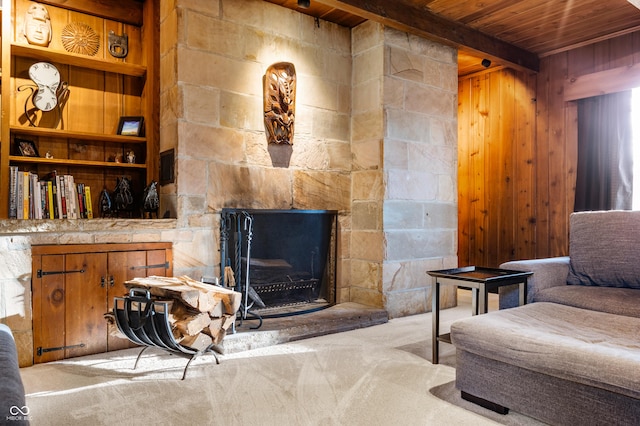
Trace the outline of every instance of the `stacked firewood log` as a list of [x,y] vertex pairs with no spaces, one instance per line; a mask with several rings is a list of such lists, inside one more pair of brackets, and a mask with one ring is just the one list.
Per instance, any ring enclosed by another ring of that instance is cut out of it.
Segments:
[[135,278],[124,283],[126,289],[139,288],[148,290],[153,300],[170,301],[170,311],[169,320],[174,337],[181,345],[200,350],[204,350],[212,344],[220,344],[235,321],[237,312],[241,303],[241,293],[219,286],[206,284],[192,279],[188,276],[174,277],[151,276],[143,278]]

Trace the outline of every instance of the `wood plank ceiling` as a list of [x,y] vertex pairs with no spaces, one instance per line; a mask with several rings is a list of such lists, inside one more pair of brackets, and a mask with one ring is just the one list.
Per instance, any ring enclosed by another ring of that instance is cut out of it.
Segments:
[[297,0],[265,0],[321,19],[349,27],[355,27],[369,18],[376,21],[459,47],[459,75],[465,75],[485,69],[481,64],[483,58],[491,59],[492,67],[508,65],[536,70],[539,58],[628,33],[640,30],[640,11],[626,0],[485,0],[479,1],[457,0],[311,0],[309,9],[298,8]]

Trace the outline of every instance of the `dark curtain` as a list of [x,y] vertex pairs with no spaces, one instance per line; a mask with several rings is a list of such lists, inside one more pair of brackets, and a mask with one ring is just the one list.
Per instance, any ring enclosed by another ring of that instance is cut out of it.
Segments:
[[578,100],[578,154],[576,192],[574,211],[611,210],[615,209],[628,210],[632,209],[633,157],[633,146],[631,116],[631,91],[616,93]]

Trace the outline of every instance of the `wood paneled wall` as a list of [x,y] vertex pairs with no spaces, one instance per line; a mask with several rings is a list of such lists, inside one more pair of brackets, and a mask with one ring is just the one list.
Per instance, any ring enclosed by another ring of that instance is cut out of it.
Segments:
[[577,151],[577,108],[575,102],[565,102],[563,98],[564,87],[572,78],[609,69],[640,63],[640,31],[550,56],[541,59],[541,69],[537,75],[507,69],[467,76],[459,81],[459,174],[458,178],[459,204],[459,266],[478,265],[495,267],[508,260],[568,255],[568,223],[574,200]]

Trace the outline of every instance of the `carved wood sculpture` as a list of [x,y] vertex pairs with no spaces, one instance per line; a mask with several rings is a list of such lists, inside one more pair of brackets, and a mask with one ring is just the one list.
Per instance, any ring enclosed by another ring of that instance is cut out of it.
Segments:
[[296,76],[294,64],[286,62],[280,62],[272,65],[266,71],[263,84],[264,94],[263,98],[264,104],[264,121],[268,143],[293,145],[295,112]]

